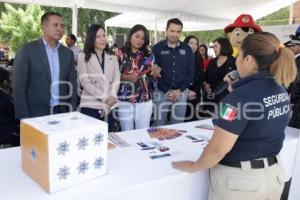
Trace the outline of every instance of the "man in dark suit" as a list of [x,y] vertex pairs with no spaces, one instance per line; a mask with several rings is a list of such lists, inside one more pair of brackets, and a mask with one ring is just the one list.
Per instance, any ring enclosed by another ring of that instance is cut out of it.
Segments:
[[77,95],[76,94],[76,82],[73,53],[68,49],[59,43],[59,41],[63,36],[65,29],[64,21],[62,17],[59,13],[49,12],[43,15],[41,19],[41,23],[43,35],[41,39],[27,43],[21,49],[16,56],[13,69],[13,94],[15,105],[16,118],[20,119],[41,116],[69,111],[75,109]]

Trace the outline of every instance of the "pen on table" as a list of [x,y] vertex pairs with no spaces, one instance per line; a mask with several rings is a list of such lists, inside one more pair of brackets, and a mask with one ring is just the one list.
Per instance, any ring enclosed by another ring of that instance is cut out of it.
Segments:
[[142,150],[149,150],[157,148],[155,147],[149,147],[141,149]]
[[203,142],[205,140],[201,139],[199,140],[195,140],[191,141],[196,143],[197,142]]
[[198,125],[198,126],[195,127],[197,128],[209,130],[214,130],[214,127],[211,127]]

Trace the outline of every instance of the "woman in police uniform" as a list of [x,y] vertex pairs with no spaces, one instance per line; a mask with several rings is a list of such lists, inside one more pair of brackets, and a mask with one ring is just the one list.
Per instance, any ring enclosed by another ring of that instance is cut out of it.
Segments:
[[220,109],[220,116],[215,122],[215,128],[213,136],[210,142],[196,162],[188,161],[176,162],[172,163],[173,167],[188,172],[210,169],[210,176],[211,186],[210,199],[216,200],[220,199],[225,200],[245,200],[280,199],[284,184],[284,172],[278,154],[281,150],[284,138],[284,131],[289,121],[289,98],[284,87],[286,87],[296,78],[296,69],[292,53],[281,45],[278,39],[271,33],[262,32],[251,35],[244,39],[236,63],[241,79],[231,85],[232,89],[231,93],[221,100]]

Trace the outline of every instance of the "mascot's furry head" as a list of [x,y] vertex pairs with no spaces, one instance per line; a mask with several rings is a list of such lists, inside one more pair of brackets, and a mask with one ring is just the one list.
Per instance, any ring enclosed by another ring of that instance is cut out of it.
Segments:
[[259,25],[255,24],[255,23],[251,15],[243,14],[241,14],[241,15],[237,17],[233,23],[225,27],[224,31],[227,35],[234,50],[234,55],[232,56],[236,57],[238,52],[238,50],[241,44],[244,39],[248,34],[252,34],[256,32],[261,32],[262,30]]

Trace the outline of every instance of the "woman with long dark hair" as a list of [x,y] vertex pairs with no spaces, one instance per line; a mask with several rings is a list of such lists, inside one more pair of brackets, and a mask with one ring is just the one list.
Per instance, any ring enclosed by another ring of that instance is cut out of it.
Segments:
[[198,112],[199,105],[201,101],[201,89],[203,85],[204,75],[203,62],[202,58],[199,53],[199,42],[198,38],[192,35],[188,35],[184,40],[184,42],[188,44],[191,48],[194,54],[195,71],[194,80],[192,86],[189,87],[188,104],[186,112],[186,121],[197,120]]
[[83,89],[80,104],[80,108],[82,113],[101,120],[108,120],[109,127],[109,131],[113,131],[114,119],[111,112],[111,108],[117,103],[117,93],[119,86],[120,78],[119,65],[116,56],[110,54],[107,42],[106,32],[103,26],[96,24],[89,26],[87,31],[85,44],[84,45],[84,52],[81,52],[78,57],[78,74],[80,83]]
[[156,66],[153,66],[154,60],[154,56],[148,51],[149,39],[149,31],[142,25],[138,24],[129,30],[125,46],[118,51],[117,54],[120,65],[121,77],[121,83],[118,95],[119,101],[119,116],[121,127],[123,131],[127,130],[145,128],[149,128],[153,105],[152,100],[153,96],[151,79],[158,76],[160,72],[160,68]]

